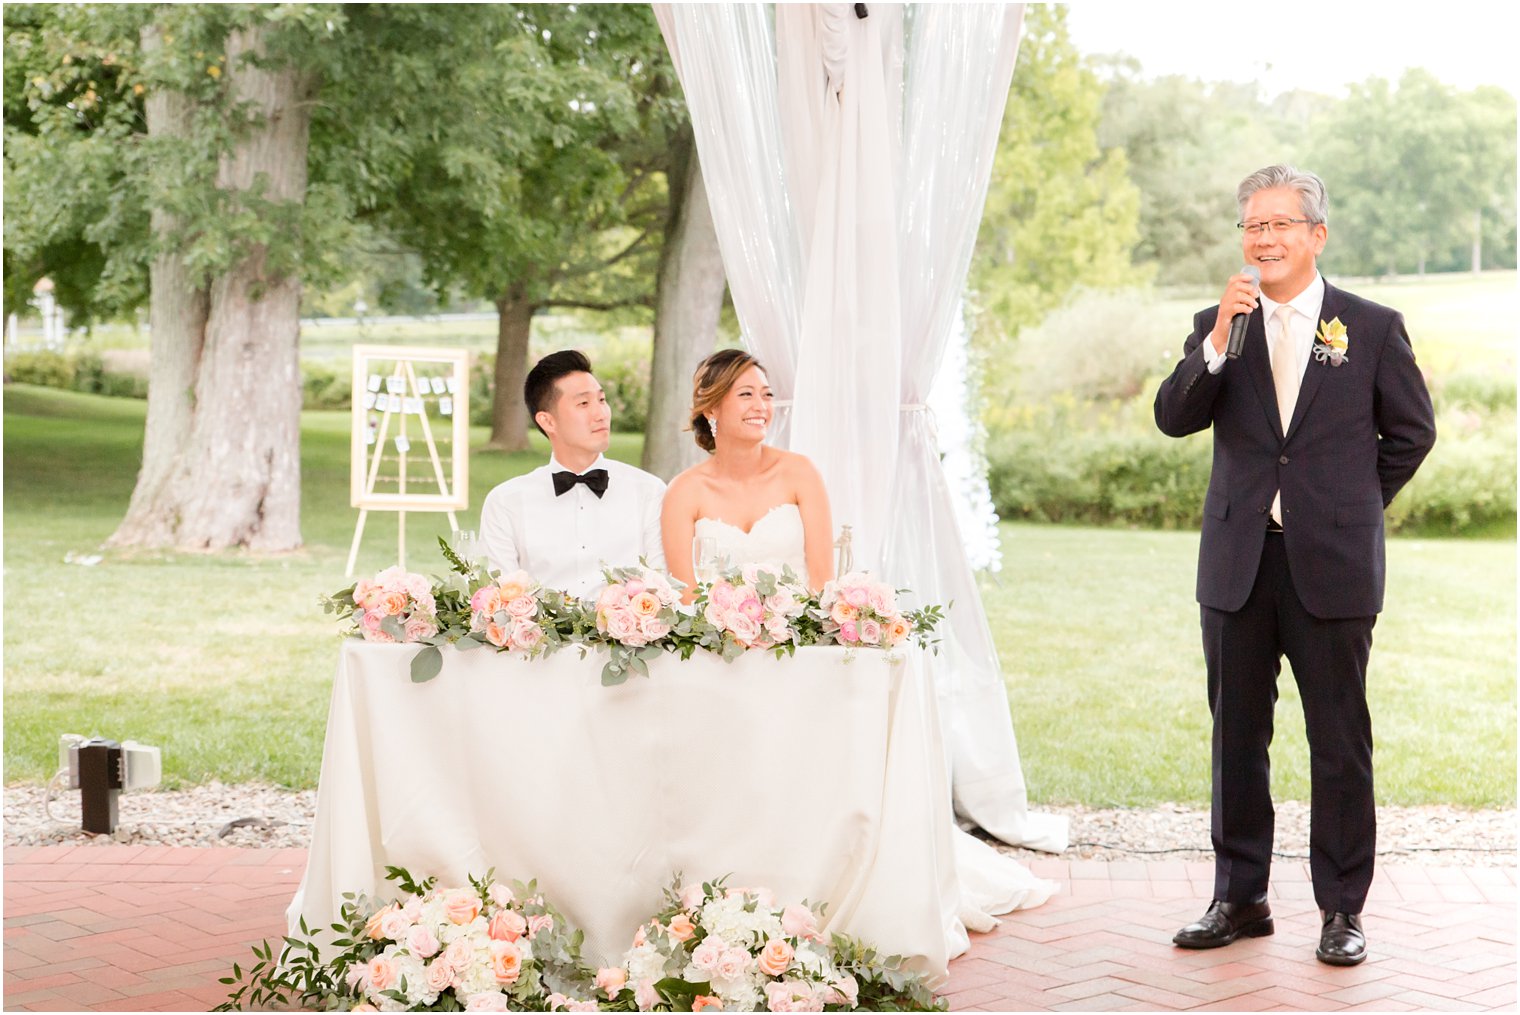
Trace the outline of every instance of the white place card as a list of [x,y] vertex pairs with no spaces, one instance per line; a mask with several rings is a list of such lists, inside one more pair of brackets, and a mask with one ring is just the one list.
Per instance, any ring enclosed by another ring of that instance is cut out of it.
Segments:
[[458,393],[456,379],[451,376],[446,379],[446,388],[449,394],[454,395]]
[[377,396],[374,391],[368,391],[363,398],[363,407],[367,410],[371,410],[375,408],[377,401]]
[[444,395],[439,402],[439,411],[442,416],[452,416],[453,402],[451,397]]
[[444,379],[438,376],[435,376],[429,379],[432,393],[441,395],[445,393],[447,389]]
[[386,387],[388,392],[394,395],[402,394],[404,391],[403,379],[398,376],[391,376],[386,379]]
[[404,435],[399,435],[393,439],[397,451],[403,453],[409,450],[410,446],[409,439]]
[[382,379],[380,375],[376,374],[370,374],[368,378],[367,389],[371,392],[378,392],[382,385]]

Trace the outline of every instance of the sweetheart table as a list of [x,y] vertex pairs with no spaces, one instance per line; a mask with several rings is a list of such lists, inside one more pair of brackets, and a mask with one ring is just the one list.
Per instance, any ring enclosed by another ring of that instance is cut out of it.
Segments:
[[825,930],[857,936],[942,984],[956,940],[964,943],[945,752],[920,652],[805,648],[784,659],[753,651],[730,664],[701,651],[685,662],[670,654],[650,663],[650,674],[610,688],[599,684],[605,654],[570,648],[531,662],[485,650],[445,649],[442,672],[428,683],[411,683],[409,668],[416,647],[345,641],[333,686],[308,866],[286,918],[324,929],[337,918],[345,891],[387,896],[386,865],[453,886],[493,868],[499,880],[536,878],[541,893],[585,934],[584,955],[594,965],[616,964],[640,923],[659,909],[673,872],[695,882],[730,874],[728,885],[771,888],[780,902],[827,902]]

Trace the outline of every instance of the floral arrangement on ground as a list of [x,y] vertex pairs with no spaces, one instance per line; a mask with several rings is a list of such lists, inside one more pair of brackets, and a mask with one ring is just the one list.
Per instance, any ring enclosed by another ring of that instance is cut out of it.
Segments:
[[440,888],[432,877],[417,883],[405,869],[390,867],[386,878],[396,883],[400,897],[386,904],[347,894],[339,920],[322,936],[301,923],[299,936],[288,937],[277,956],[267,941],[253,949],[257,961],[245,970],[239,963],[221,982],[235,988],[218,1010],[241,1010],[243,1005],[374,1011],[944,1011],[946,1006],[898,956],[883,956],[857,940],[820,931],[824,906],[779,905],[769,889],[727,887],[722,879],[684,886],[678,874],[664,894],[665,906],[637,931],[620,964],[593,971],[581,958],[582,935],[540,893],[535,884],[469,877],[469,888]]
[[580,600],[566,592],[545,587],[523,570],[503,575],[461,560],[443,539],[439,540],[449,573],[434,579],[393,566],[321,600],[326,611],[349,623],[344,634],[370,641],[423,645],[412,664],[412,680],[425,683],[441,671],[444,645],[464,650],[488,648],[534,659],[573,645],[584,653],[605,648],[609,655],[601,676],[605,685],[621,684],[631,675],[648,676],[648,663],[668,651],[687,659],[697,650],[712,652],[731,662],[750,651],[770,651],[780,656],[811,645],[838,645],[851,649],[891,650],[910,639],[937,652],[936,628],[945,615],[939,604],[904,611],[897,598],[905,592],[856,571],[827,583],[813,595],[790,569],[750,563],[721,572],[710,582],[697,584],[691,604],[681,602],[685,586],[667,573],[644,565],[606,569],[602,589],[594,599]]

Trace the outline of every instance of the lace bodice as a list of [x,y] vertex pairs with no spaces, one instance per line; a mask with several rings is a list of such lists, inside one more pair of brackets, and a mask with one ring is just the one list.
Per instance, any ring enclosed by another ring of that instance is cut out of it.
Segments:
[[800,510],[795,503],[784,503],[774,507],[753,524],[749,532],[721,519],[699,518],[695,526],[695,535],[717,539],[719,553],[727,557],[730,565],[753,563],[772,565],[778,569],[787,565],[804,584],[808,581],[803,524]]

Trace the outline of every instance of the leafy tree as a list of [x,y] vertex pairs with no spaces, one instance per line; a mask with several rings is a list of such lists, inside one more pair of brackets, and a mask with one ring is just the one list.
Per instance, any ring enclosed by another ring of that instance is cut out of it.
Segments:
[[1079,287],[1110,287],[1136,282],[1130,254],[1138,239],[1139,193],[1126,174],[1126,159],[1122,149],[1101,147],[1097,134],[1103,87],[1095,71],[1075,50],[1066,27],[1066,9],[1059,5],[1031,5],[1026,9],[1025,31],[1013,77],[970,278],[981,313],[977,329],[977,350],[990,369],[983,375],[983,387],[1008,391],[1007,379],[997,375],[1010,361],[1005,344],[1022,328],[1034,324]]

